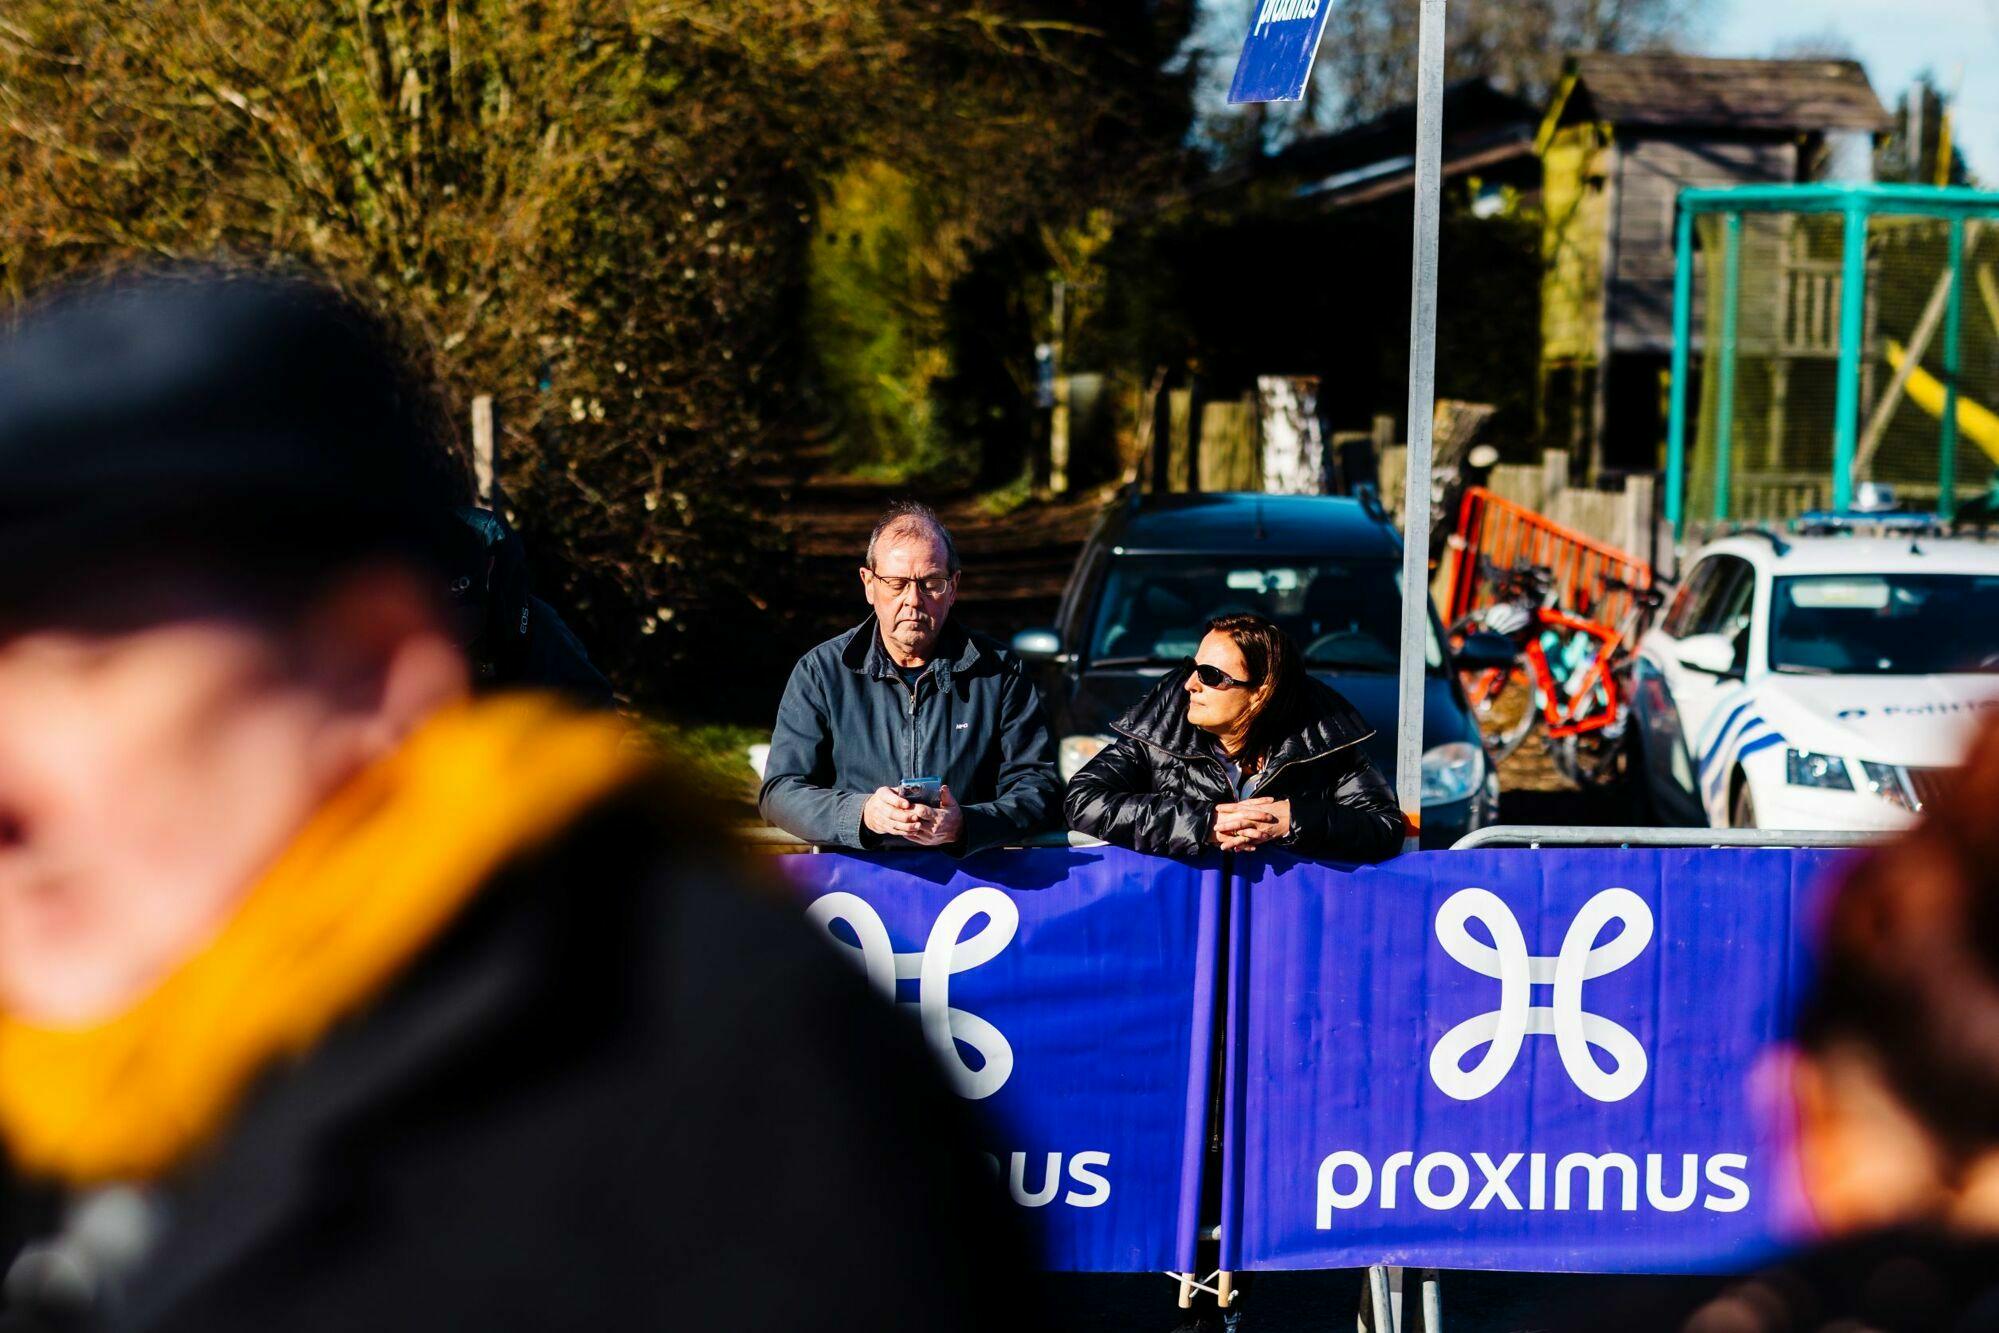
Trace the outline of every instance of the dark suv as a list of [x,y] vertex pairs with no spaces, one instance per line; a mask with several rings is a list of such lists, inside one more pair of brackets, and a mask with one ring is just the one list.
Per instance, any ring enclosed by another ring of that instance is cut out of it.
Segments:
[[[1250,611],[1271,618],[1297,640],[1313,675],[1348,697],[1376,732],[1366,748],[1386,779],[1394,781],[1398,702],[1401,538],[1379,507],[1344,498],[1216,494],[1146,497],[1128,491],[1103,517],[1071,573],[1054,628],[1023,631],[1012,642],[1015,652],[1038,667],[1056,728],[1060,765],[1065,782],[1108,741],[1110,723],[1197,651],[1204,623],[1219,615]],[[1445,847],[1497,817],[1498,779],[1455,671],[1446,670],[1436,616],[1432,610],[1425,710],[1423,778],[1423,846]]]

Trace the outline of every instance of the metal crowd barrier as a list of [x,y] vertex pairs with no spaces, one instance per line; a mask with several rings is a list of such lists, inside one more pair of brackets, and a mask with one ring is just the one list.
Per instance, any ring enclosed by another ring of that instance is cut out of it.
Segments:
[[[1545,567],[1555,576],[1563,608],[1615,627],[1632,609],[1632,589],[1651,588],[1655,572],[1645,560],[1562,525],[1481,487],[1466,491],[1456,532],[1450,542],[1455,551],[1447,623],[1453,624],[1490,603],[1495,592],[1486,578],[1483,560],[1505,573],[1524,562]],[[1604,583],[1606,576],[1628,586],[1614,589]]]
[[[1871,846],[1894,835],[1888,831],[1845,832],[1671,828],[1502,825],[1476,831],[1453,844],[1452,851],[1511,848],[1528,850],[1544,847],[1653,848],[1838,848]],[[1370,1333],[1391,1333],[1403,1324],[1404,1269],[1377,1265],[1369,1270],[1361,1295],[1360,1326]],[[810,854],[824,850],[773,827],[747,824],[733,830],[739,842],[768,853]],[[1426,1333],[1442,1333],[1441,1270],[1421,1269],[1416,1276],[1421,1324]],[[1195,1280],[1194,1274],[1168,1274],[1182,1281],[1182,1307],[1189,1304],[1194,1287],[1214,1293],[1225,1307],[1231,1303],[1233,1274],[1216,1273],[1217,1286]],[[1051,833],[1022,844],[1018,849],[1103,846],[1101,841],[1074,833]],[[1219,1240],[1219,1227],[1205,1231],[1209,1240]]]
[[[1678,828],[1499,825],[1479,830],[1455,842],[1451,851],[1510,848],[1529,849],[1544,847],[1640,848],[1839,848],[1873,846],[1894,835],[1887,831],[1847,832]],[[1370,1271],[1366,1301],[1376,1329],[1395,1328],[1399,1302],[1391,1300],[1390,1289],[1399,1296],[1401,1271],[1379,1267]],[[1441,1272],[1425,1269],[1421,1278],[1425,1330],[1435,1333],[1441,1327]]]
[[[1530,849],[1540,847],[1833,848],[1873,846],[1893,835],[1885,830],[1842,832],[1672,828],[1503,825],[1481,829],[1457,841],[1450,850],[1459,851],[1501,848]],[[731,832],[737,842],[757,850],[782,854],[808,854],[826,850],[768,825],[740,825]],[[1053,832],[1002,850],[1105,846],[1100,840],[1075,832]]]
[[[733,840],[754,850],[776,854],[812,854],[827,850],[845,850],[808,843],[781,829],[766,825],[738,825],[732,831]],[[999,850],[1023,850],[1057,848],[1087,848],[1104,846],[1103,841],[1075,832],[1052,832]]]
[[1893,835],[1882,830],[1849,832],[1743,830],[1725,829],[1505,825],[1485,828],[1460,839],[1450,850],[1459,851],[1496,848],[1579,847],[1604,848],[1835,848],[1872,846]]

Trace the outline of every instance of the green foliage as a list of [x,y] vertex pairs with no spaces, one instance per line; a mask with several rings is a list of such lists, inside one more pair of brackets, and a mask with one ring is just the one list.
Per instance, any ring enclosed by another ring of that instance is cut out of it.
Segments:
[[959,260],[945,237],[934,205],[905,174],[882,162],[858,162],[837,177],[819,214],[819,236],[809,267],[808,323],[823,392],[839,431],[843,464],[885,481],[900,482],[943,471],[953,461],[933,412],[933,387],[950,370],[944,329],[951,276]]
[[[495,394],[502,426],[502,477],[550,592],[569,606],[616,680],[642,697],[664,691],[672,671],[763,610],[785,583],[783,563],[751,511],[748,485],[797,438],[822,429],[821,404],[806,393],[810,346],[799,336],[822,198],[842,210],[851,163],[890,162],[922,207],[906,242],[883,222],[868,266],[821,286],[833,364],[882,387],[868,427],[898,441],[935,434],[914,406],[939,371],[920,301],[884,343],[853,335],[894,296],[882,278],[993,244],[1099,197],[1088,181],[1123,178],[1133,157],[1184,125],[1185,100],[1155,74],[1185,26],[1185,6],[999,0],[974,11],[940,0],[32,0],[10,0],[0,14],[0,292],[13,299],[73,270],[146,257],[232,255],[323,270],[391,311],[437,370],[458,420],[472,394]],[[949,287],[953,257],[921,291],[925,302]],[[824,301],[862,302],[832,319]]]

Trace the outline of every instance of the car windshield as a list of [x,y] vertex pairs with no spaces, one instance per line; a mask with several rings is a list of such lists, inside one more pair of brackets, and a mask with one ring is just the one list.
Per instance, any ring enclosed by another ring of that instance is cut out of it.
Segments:
[[[1210,556],[1129,556],[1113,560],[1089,645],[1091,666],[1176,665],[1196,655],[1206,621],[1219,616],[1244,612],[1262,615],[1282,627],[1303,649],[1307,665],[1324,671],[1393,674],[1399,662],[1400,566],[1385,560],[1324,560]],[[1428,667],[1441,672],[1442,655],[1433,619],[1428,635]]]
[[1999,575],[1866,574],[1782,578],[1775,580],[1770,648],[1771,669],[1780,672],[1839,675],[1916,675],[1999,671]]

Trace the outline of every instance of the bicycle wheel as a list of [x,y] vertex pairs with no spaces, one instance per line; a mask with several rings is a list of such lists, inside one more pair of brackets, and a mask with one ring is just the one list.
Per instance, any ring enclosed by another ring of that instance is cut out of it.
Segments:
[[1632,766],[1625,732],[1619,729],[1613,737],[1607,729],[1557,738],[1552,741],[1549,750],[1557,771],[1580,787],[1606,789],[1617,786],[1628,779]]
[[1494,762],[1503,762],[1516,753],[1541,720],[1544,701],[1525,666],[1516,666],[1475,707]]
[[1607,684],[1599,681],[1583,698],[1574,702],[1573,713],[1579,720],[1610,716],[1607,725],[1553,739],[1549,747],[1555,766],[1564,777],[1582,787],[1609,788],[1624,782],[1635,768],[1631,747],[1627,742],[1629,727],[1629,708],[1620,691],[1615,699]]
[[[1461,672],[1465,695],[1488,740],[1488,748],[1496,763],[1505,760],[1518,750],[1537,721],[1542,701],[1532,687],[1532,679],[1524,661],[1517,661],[1508,671]],[[1455,622],[1447,633],[1454,656],[1471,634],[1489,632],[1484,612],[1476,612]]]

